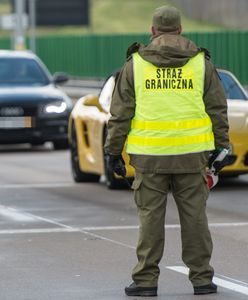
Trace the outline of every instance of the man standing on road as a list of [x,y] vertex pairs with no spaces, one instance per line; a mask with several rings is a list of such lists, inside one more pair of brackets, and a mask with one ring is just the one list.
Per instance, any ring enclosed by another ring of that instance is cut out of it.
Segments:
[[191,41],[181,36],[182,31],[180,13],[175,7],[164,6],[157,9],[153,15],[152,30],[152,41],[146,46],[136,44],[128,50],[129,56],[119,76],[113,96],[111,107],[111,117],[108,124],[108,135],[105,146],[105,151],[109,156],[111,166],[118,174],[118,168],[123,162],[121,154],[126,141],[126,150],[130,157],[130,161],[136,172],[133,184],[134,194],[140,222],[139,242],[137,248],[137,254],[138,262],[132,273],[133,283],[124,289],[127,296],[156,296],[160,270],[158,265],[163,255],[164,241],[164,226],[167,194],[170,188],[177,205],[181,224],[182,256],[183,261],[189,268],[189,278],[192,283],[195,294],[217,293],[217,287],[212,281],[214,271],[209,263],[212,251],[212,242],[205,211],[209,190],[206,178],[206,169],[210,150],[218,151],[222,148],[228,148],[228,128],[226,99],[217,73],[206,50],[199,48]]

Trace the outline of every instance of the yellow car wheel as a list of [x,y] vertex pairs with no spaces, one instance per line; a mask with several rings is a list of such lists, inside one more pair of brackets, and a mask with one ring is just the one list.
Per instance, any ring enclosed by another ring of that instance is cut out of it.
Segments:
[[84,172],[80,169],[79,162],[78,148],[76,132],[75,126],[73,123],[71,134],[70,148],[71,158],[71,167],[73,178],[75,182],[98,182],[100,178],[100,175],[89,173]]

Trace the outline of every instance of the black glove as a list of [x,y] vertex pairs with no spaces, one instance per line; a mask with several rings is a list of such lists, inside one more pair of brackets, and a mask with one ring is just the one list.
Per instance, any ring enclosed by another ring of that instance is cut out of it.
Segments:
[[124,177],[125,177],[126,173],[125,163],[121,155],[116,155],[106,154],[107,166],[109,167],[110,171],[114,172],[118,175]]

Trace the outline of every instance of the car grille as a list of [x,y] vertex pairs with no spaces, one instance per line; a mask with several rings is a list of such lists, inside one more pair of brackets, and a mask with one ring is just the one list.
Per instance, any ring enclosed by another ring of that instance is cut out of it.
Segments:
[[0,106],[0,117],[15,117],[26,116],[30,116],[32,117],[37,115],[37,106],[23,106],[8,105],[4,106]]
[[31,128],[35,127],[36,125],[37,106],[17,105],[1,105],[0,108],[0,129],[3,130],[7,130],[11,129],[12,130],[16,129]]

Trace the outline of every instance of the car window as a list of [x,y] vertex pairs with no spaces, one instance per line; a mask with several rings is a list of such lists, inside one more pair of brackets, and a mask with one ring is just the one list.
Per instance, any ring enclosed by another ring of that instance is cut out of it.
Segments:
[[242,100],[247,100],[247,97],[242,90],[236,81],[230,74],[223,72],[219,71],[218,73],[219,73],[221,80],[225,93],[227,99],[233,100],[237,99]]
[[105,83],[103,87],[99,96],[99,102],[100,104],[107,113],[109,110],[110,105],[114,88],[115,84],[115,78],[114,76],[110,76]]
[[0,58],[0,86],[43,86],[49,84],[50,81],[45,72],[42,68],[34,59],[20,58]]

